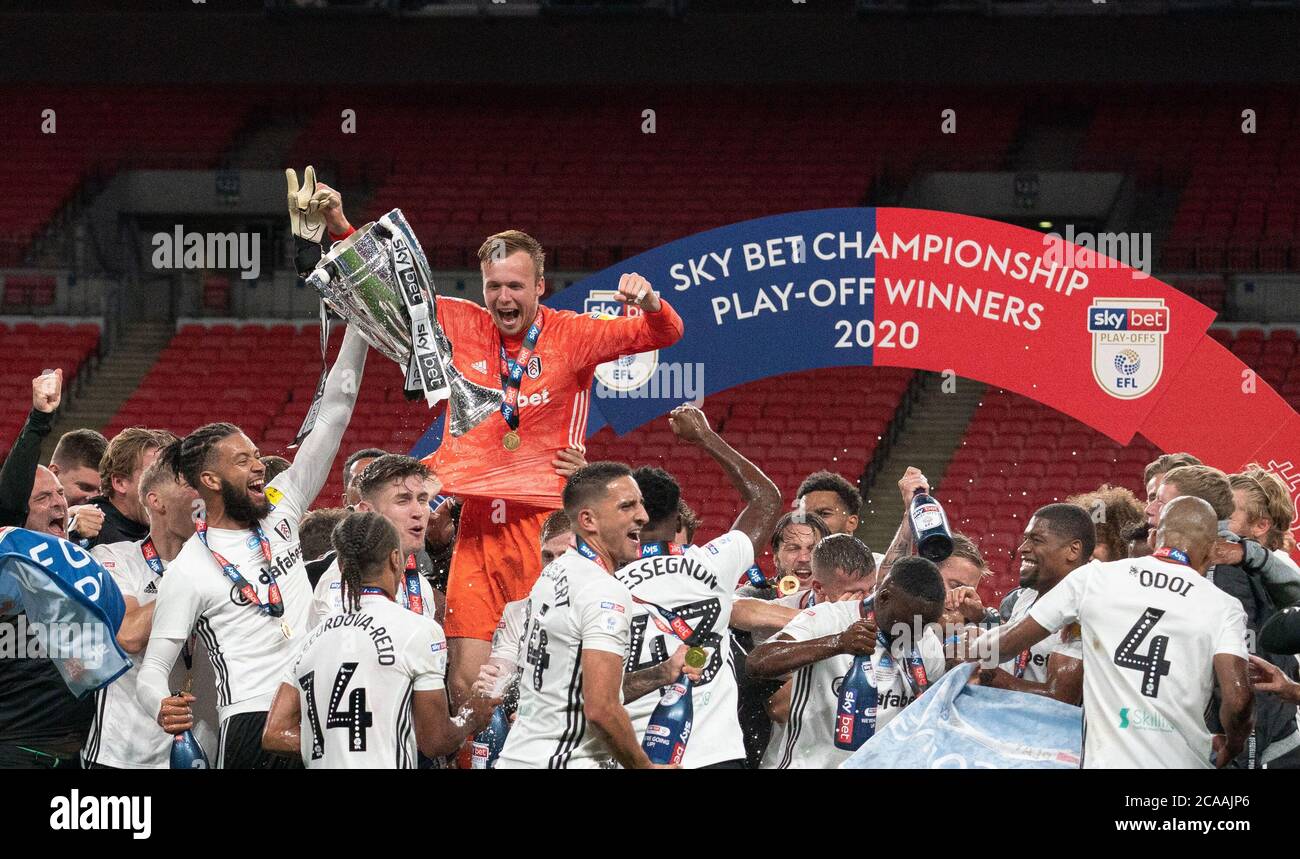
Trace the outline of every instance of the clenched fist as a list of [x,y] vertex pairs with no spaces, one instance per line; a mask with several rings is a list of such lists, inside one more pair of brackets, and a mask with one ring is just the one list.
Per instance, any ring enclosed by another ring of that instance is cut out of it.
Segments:
[[32,396],[33,408],[38,411],[46,413],[52,413],[57,409],[60,403],[63,378],[63,372],[61,368],[40,375],[32,380]]
[[637,305],[647,312],[656,313],[660,308],[660,301],[658,296],[651,286],[647,279],[635,273],[621,275],[616,300],[625,303]]

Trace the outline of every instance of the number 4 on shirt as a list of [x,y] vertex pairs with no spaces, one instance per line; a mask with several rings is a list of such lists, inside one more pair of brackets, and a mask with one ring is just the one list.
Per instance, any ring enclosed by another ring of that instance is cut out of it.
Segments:
[[1164,658],[1168,650],[1169,637],[1161,635],[1153,637],[1146,655],[1136,653],[1136,649],[1143,643],[1164,614],[1164,610],[1148,607],[1122,640],[1114,655],[1114,662],[1117,666],[1143,672],[1140,692],[1145,696],[1153,698],[1158,696],[1160,678],[1170,673],[1171,663]]

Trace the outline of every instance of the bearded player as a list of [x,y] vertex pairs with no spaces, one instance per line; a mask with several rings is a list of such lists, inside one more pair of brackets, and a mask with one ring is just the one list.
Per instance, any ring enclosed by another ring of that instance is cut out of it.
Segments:
[[[540,305],[546,286],[542,245],[525,233],[511,230],[488,237],[479,250],[485,308],[471,301],[439,297],[436,316],[451,343],[453,364],[469,381],[504,390],[502,411],[458,438],[444,430],[441,447],[425,461],[442,482],[442,491],[464,500],[447,590],[446,632],[450,646],[448,685],[453,707],[466,701],[481,664],[489,657],[491,639],[506,604],[527,597],[541,570],[537,550],[543,522],[551,511],[560,507],[564,478],[556,472],[557,454],[568,446],[583,446],[595,367],[618,357],[669,347],[681,338],[684,326],[678,314],[638,274],[623,274],[616,298],[629,306],[626,316],[600,319]],[[310,196],[317,198],[331,238],[339,241],[354,232],[343,212],[341,196],[317,182]]]

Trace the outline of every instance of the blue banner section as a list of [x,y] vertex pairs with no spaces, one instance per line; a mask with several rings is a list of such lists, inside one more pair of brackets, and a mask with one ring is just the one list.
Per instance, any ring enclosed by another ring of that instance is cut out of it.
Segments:
[[[115,639],[126,609],[120,591],[112,578],[85,550],[65,540],[24,529],[0,529],[0,617],[22,613],[18,620],[24,640],[21,645],[28,657],[44,655],[53,660],[71,691],[79,697],[110,683],[133,665]],[[41,652],[30,652],[32,647],[39,647]]]
[[1071,769],[1080,767],[1082,751],[1082,710],[1040,695],[965,685],[976,666],[970,663],[953,670],[916,701],[911,704],[842,764],[841,768],[880,769],[891,768],[996,768],[1001,769],[1046,768]]
[[875,232],[875,208],[852,208],[797,212],[743,222],[700,233],[645,252],[574,284],[547,303],[558,309],[617,315],[624,307],[613,299],[621,274],[633,272],[643,275],[684,320],[685,335],[679,343],[651,358],[613,362],[598,371],[592,406],[620,434],[663,414],[679,404],[753,380],[806,369],[872,363],[872,348],[853,341],[853,327],[874,316],[875,259],[866,253]]

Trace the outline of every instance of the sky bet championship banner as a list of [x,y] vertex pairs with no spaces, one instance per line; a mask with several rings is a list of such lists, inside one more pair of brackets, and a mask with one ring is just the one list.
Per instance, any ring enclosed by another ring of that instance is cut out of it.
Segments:
[[[608,423],[621,434],[665,414],[678,404],[761,378],[808,369],[848,365],[895,366],[951,373],[1012,390],[1079,420],[1125,445],[1139,431],[1166,451],[1183,450],[1230,472],[1255,459],[1278,474],[1300,496],[1300,418],[1266,383],[1206,334],[1215,312],[1140,270],[1061,238],[986,219],[935,211],[895,208],[851,208],[800,212],[752,220],[693,235],[636,256],[577,283],[547,302],[552,307],[593,314],[627,312],[614,298],[620,274],[636,271],[648,280],[685,320],[683,340],[669,349],[609,362],[597,371],[589,433]],[[416,449],[421,455],[437,444],[433,429]]]

